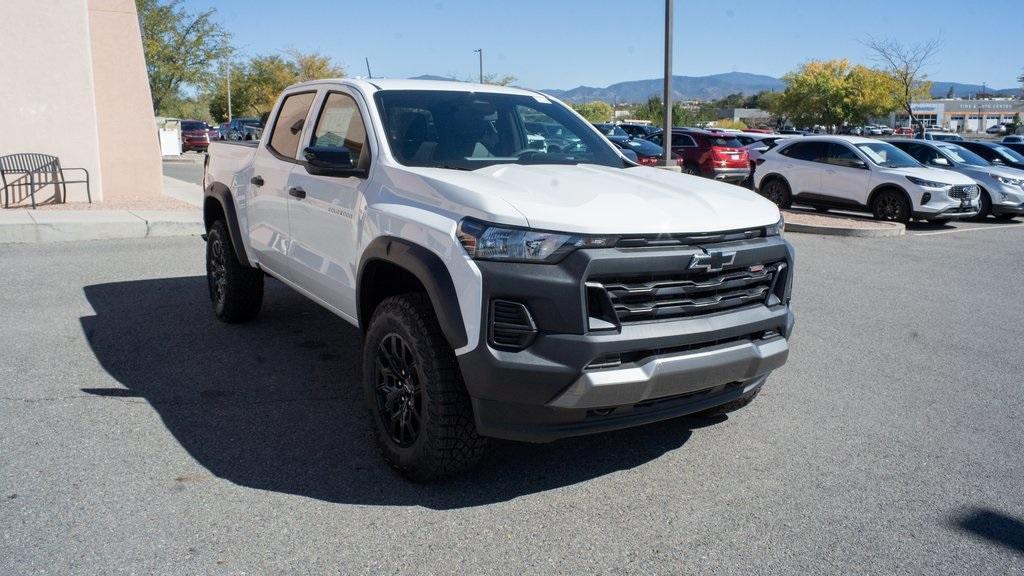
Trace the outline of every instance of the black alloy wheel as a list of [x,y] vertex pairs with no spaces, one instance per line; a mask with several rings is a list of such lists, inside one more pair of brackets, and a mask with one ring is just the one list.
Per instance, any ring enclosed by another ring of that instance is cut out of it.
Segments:
[[420,377],[417,371],[413,350],[400,335],[390,332],[379,344],[376,355],[376,400],[377,414],[383,428],[395,445],[405,448],[413,445],[419,436],[422,420],[424,399]]

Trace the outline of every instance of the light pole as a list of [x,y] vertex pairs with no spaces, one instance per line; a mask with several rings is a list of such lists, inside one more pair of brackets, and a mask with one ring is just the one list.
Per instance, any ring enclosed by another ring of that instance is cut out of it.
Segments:
[[672,44],[673,0],[665,0],[665,12],[664,83],[664,112],[663,151],[665,166],[673,166],[671,147],[672,135]]
[[479,54],[479,83],[484,84],[483,73],[483,55],[482,57],[483,52],[482,48],[478,49],[475,49],[474,52]]

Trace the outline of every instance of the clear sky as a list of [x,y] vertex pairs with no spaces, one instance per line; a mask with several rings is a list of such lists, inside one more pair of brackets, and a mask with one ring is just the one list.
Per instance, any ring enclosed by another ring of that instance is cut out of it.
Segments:
[[[189,10],[217,8],[219,21],[233,34],[235,47],[244,55],[279,53],[290,48],[326,53],[344,65],[349,75],[367,75],[363,59],[368,56],[375,76],[400,77],[433,74],[469,79],[477,76],[477,48],[483,48],[485,73],[516,75],[518,85],[540,89],[601,85],[662,76],[663,0],[362,0],[184,0]],[[738,71],[780,76],[806,60],[847,57],[856,62],[869,64],[869,54],[858,41],[869,34],[897,37],[910,43],[941,35],[946,41],[935,64],[928,70],[931,80],[986,84],[997,89],[1015,87],[1024,66],[1020,25],[1024,11],[1024,0],[676,0],[674,74],[699,75]]]

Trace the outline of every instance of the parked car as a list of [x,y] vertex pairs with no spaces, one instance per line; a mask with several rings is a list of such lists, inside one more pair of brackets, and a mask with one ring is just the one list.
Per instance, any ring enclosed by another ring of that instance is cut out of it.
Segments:
[[661,131],[663,129],[656,126],[644,124],[634,124],[625,123],[617,125],[633,138],[646,138]]
[[210,128],[205,122],[196,120],[181,120],[181,129],[182,151],[185,152],[191,151],[206,152],[211,141],[210,132]]
[[[749,176],[749,160],[746,151],[742,149],[742,145],[733,135],[696,129],[676,129],[672,133],[672,152],[682,157],[682,166],[684,173],[699,175],[732,183],[740,183]],[[651,136],[649,140],[659,146],[663,146],[663,134],[659,133]]]
[[893,131],[893,135],[906,136],[912,136],[915,134],[915,130],[913,127],[905,126],[898,126]]
[[244,140],[246,141],[259,140],[262,134],[262,126],[260,118],[250,117],[241,117],[232,119],[228,126],[227,137],[225,138],[229,140],[240,141]]
[[757,163],[754,178],[755,190],[781,207],[800,204],[822,209],[832,208],[870,212],[876,219],[903,222],[911,219],[938,220],[961,218],[979,214],[978,188],[972,179],[958,173],[929,169],[907,154],[889,143],[869,138],[850,136],[815,136],[784,141],[775,148],[764,153]]
[[923,135],[920,133],[915,134],[914,139],[941,141],[961,141],[964,139],[958,134],[953,132],[933,131],[926,131]]
[[[524,89],[463,83],[376,79],[317,80],[288,87],[275,105],[266,136],[254,145],[213,142],[204,171],[207,280],[214,316],[227,323],[254,319],[262,305],[264,275],[271,275],[360,329],[363,397],[375,441],[386,461],[408,478],[427,480],[463,471],[481,458],[489,437],[538,442],[629,427],[694,413],[718,415],[749,404],[773,370],[785,364],[794,318],[791,311],[793,250],[783,237],[779,209],[744,189],[633,164],[561,102]],[[580,139],[571,154],[526,150],[525,120],[543,115]],[[250,362],[246,356],[221,355],[221,362]]]
[[982,141],[962,141],[956,143],[980,156],[990,163],[995,165],[997,164],[1016,169],[1024,169],[1024,155],[1002,143]]
[[631,137],[624,129],[617,125],[608,123],[594,123],[594,127],[598,129],[603,135],[613,142],[623,143]]
[[[636,161],[640,164],[648,166],[659,165],[663,164],[664,156],[664,149],[660,146],[642,138],[631,138],[623,142],[617,141],[611,141],[619,148],[626,151],[630,151],[636,155]],[[682,160],[677,154],[673,154],[673,159],[677,160],[677,165]]]
[[1001,142],[1005,144],[1024,144],[1024,136],[1020,135],[1009,135],[1002,138]]
[[931,142],[919,140],[894,140],[890,142],[906,152],[924,165],[934,168],[940,168],[949,173],[958,173],[971,178],[980,187],[980,209],[977,217],[984,218],[990,214],[999,219],[1010,219],[1018,215],[1024,214],[1024,172],[1011,168],[991,164],[983,158],[954,142]]
[[1024,155],[1024,143],[1020,143],[1008,142],[1002,141],[1000,144],[1021,154]]
[[1002,124],[995,124],[984,131],[988,134],[1003,134],[1007,132],[1006,126]]

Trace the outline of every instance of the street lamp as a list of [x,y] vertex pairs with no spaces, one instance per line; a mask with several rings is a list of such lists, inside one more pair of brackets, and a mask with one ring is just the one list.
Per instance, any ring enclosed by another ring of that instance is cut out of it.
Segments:
[[672,166],[671,142],[672,138],[672,44],[673,0],[666,0],[665,7],[664,86],[664,103],[663,150],[665,166]]
[[482,56],[483,52],[482,48],[478,49],[475,49],[474,52],[479,54],[479,83],[484,84],[483,73],[483,61]]

